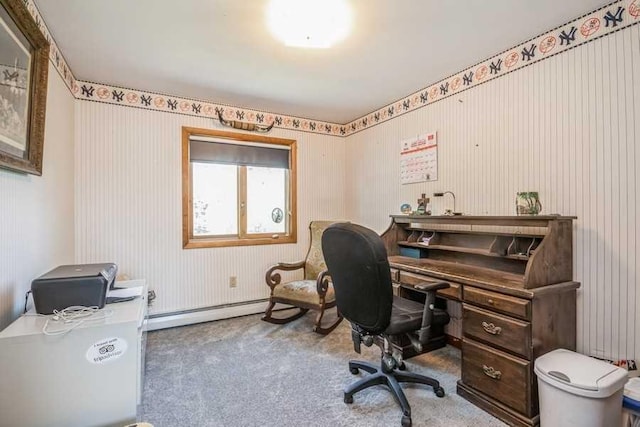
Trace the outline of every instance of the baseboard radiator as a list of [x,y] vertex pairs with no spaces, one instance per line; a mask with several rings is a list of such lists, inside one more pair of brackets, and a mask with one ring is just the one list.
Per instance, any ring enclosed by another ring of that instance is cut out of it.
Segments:
[[150,331],[188,325],[242,316],[260,313],[264,313],[269,299],[256,300],[238,303],[220,305],[176,312],[155,314],[149,315],[147,322],[147,330]]

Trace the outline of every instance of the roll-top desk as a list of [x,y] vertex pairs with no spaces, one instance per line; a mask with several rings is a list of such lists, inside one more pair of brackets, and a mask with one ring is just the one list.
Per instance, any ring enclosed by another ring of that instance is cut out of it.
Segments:
[[[576,349],[576,290],[580,284],[572,280],[572,234],[574,217],[556,216],[417,216],[393,215],[391,225],[382,235],[389,257],[395,293],[409,298],[417,294],[410,289],[420,282],[447,281],[452,287],[438,292],[438,296],[462,302],[462,358],[461,377],[457,387],[458,394],[509,424],[517,426],[534,426],[539,424],[537,384],[533,369],[536,358],[556,348]],[[413,356],[404,342],[395,342],[396,346],[408,357]]]

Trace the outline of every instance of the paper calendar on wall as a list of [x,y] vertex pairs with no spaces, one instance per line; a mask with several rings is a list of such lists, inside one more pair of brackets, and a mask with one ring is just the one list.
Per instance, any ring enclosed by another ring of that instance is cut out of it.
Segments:
[[437,180],[438,169],[437,158],[437,141],[436,132],[431,133],[426,133],[419,136],[401,141],[400,164],[400,180],[401,184],[405,184],[428,181],[433,181]]

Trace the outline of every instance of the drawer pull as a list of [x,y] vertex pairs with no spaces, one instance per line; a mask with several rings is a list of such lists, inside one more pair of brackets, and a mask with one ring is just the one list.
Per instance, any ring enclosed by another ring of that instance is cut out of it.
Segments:
[[501,332],[502,328],[496,326],[492,323],[482,322],[482,326],[485,331],[490,334],[495,335],[499,335]]
[[489,305],[494,305],[494,300],[492,299],[488,299],[487,302]]
[[491,378],[498,380],[500,380],[502,375],[501,371],[496,370],[492,367],[489,367],[485,365],[483,365],[483,370],[485,375],[489,376]]

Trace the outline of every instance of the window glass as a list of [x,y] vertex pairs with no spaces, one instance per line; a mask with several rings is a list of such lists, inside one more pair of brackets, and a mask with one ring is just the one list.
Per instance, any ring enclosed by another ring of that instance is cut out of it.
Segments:
[[234,235],[238,233],[238,215],[237,211],[238,189],[237,166],[208,163],[192,162],[193,180],[193,236],[202,236]]
[[247,167],[247,234],[272,233],[282,233],[286,232],[288,218],[286,205],[287,183],[286,169],[257,167]]

